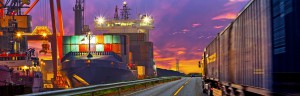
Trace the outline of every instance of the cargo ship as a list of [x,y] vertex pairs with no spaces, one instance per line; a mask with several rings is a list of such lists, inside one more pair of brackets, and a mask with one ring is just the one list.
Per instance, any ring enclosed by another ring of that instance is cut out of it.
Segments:
[[64,56],[62,59],[62,67],[61,72],[66,76],[70,86],[73,87],[78,87],[91,85],[108,83],[124,81],[135,80],[136,78],[128,66],[128,45],[126,42],[126,36],[120,35],[95,35],[89,39],[84,35],[78,35],[74,36],[63,36],[63,48]]
[[[153,19],[146,15],[142,15],[135,19],[129,19],[129,9],[126,2],[123,3],[123,9],[119,9],[116,6],[115,12],[114,19],[108,20],[104,17],[96,17],[95,22],[95,30],[106,31],[101,35],[92,35],[92,33],[86,30],[81,20],[83,12],[83,8],[80,2],[77,2],[74,8],[75,14],[75,36],[63,36],[63,50],[62,67],[61,71],[67,79],[67,81],[71,87],[78,87],[91,85],[108,83],[140,79],[147,77],[152,77],[156,76],[156,70],[155,65],[153,61],[153,46],[152,42],[149,42],[149,30],[153,30]],[[119,14],[118,10],[121,10],[121,18],[117,15]]]
[[[19,52],[11,53],[8,51],[2,51],[0,55],[0,76],[1,76],[0,80],[1,94],[7,95],[12,94],[22,94],[26,93],[39,92],[43,90],[42,87],[43,85],[42,76],[38,62],[38,58],[25,53]],[[6,93],[8,92],[12,92],[10,91],[15,90],[15,93]]]

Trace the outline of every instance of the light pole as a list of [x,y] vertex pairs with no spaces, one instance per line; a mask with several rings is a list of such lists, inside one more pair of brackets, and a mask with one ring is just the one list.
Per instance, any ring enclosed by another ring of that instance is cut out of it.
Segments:
[[87,57],[89,58],[93,57],[91,53],[90,52],[90,44],[91,36],[91,32],[88,32],[87,36],[88,38],[88,43],[89,45],[88,46],[89,48]]

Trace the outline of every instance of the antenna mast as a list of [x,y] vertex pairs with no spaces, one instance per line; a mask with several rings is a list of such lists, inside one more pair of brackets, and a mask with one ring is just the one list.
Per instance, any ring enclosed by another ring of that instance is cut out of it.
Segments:
[[118,11],[118,6],[116,4],[114,17],[115,20],[119,20]]
[[129,7],[128,9],[127,2],[124,1],[123,4],[123,9],[119,9],[121,10],[121,18],[124,20],[128,20],[129,18],[129,14],[130,16],[129,10],[131,10]]

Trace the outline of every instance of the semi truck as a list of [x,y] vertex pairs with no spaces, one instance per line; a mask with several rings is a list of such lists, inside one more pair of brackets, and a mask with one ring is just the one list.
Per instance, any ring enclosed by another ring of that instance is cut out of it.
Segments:
[[300,54],[300,40],[298,40],[300,37],[300,0],[251,0],[243,10],[238,14],[237,18],[230,23],[224,30],[217,34],[212,42],[206,46],[202,59],[202,63],[204,68],[203,85],[203,91],[211,95],[217,96],[221,91],[221,95],[251,96],[262,95],[299,95],[300,79],[300,66],[299,62],[300,58],[298,55]]

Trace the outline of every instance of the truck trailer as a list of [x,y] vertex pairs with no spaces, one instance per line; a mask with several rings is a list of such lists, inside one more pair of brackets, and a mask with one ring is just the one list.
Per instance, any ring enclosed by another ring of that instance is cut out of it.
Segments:
[[203,91],[213,95],[214,91],[221,91],[222,94],[227,95],[247,95],[251,96],[260,95],[300,95],[300,64],[299,62],[300,58],[299,54],[300,54],[300,30],[300,0],[251,0],[243,10],[238,14],[237,18],[230,23],[223,31],[219,33],[209,45],[205,48],[202,62],[204,66],[203,86],[204,90]]

